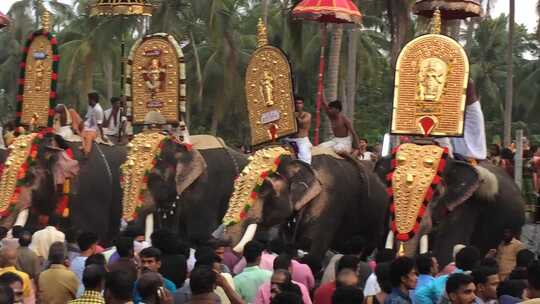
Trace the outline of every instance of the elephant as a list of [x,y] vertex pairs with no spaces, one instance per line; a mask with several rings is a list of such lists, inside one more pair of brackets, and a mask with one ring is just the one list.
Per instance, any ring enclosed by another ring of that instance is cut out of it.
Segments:
[[314,153],[311,166],[291,156],[284,156],[275,173],[267,176],[262,183],[259,194],[244,220],[225,227],[223,236],[235,245],[234,250],[241,253],[243,246],[257,234],[266,233],[277,227],[288,236],[290,242],[300,249],[308,251],[311,256],[321,259],[329,248],[343,252],[350,237],[362,235],[369,244],[378,244],[382,239],[388,201],[384,186],[373,172],[373,165],[368,161],[358,161],[332,153]]
[[194,242],[206,241],[219,224],[228,207],[228,201],[233,189],[234,180],[247,163],[248,156],[238,152],[228,147],[218,138],[207,135],[190,136],[191,144],[181,144],[169,141],[163,145],[160,158],[148,175],[148,189],[137,217],[126,224],[133,226],[144,228],[148,238],[154,229],[168,228],[187,240]]
[[[63,193],[54,182],[64,171],[59,162],[62,153],[70,149],[74,159],[78,160],[78,172],[73,175],[70,187],[67,214],[56,214],[65,218],[62,228],[72,228],[82,231],[92,231],[96,233],[103,244],[109,244],[119,231],[121,206],[121,191],[119,181],[119,168],[126,158],[127,150],[126,146],[110,146],[94,144],[91,153],[85,158],[80,150],[80,143],[66,141],[61,137],[49,131],[39,132],[43,138],[40,143],[37,151],[36,164],[28,170],[28,183],[22,186],[18,201],[14,205],[14,211],[0,220],[0,225],[8,227],[15,225],[21,225],[31,230],[35,230],[47,223],[39,219],[57,213],[57,206]],[[0,152],[0,158],[4,164],[8,154],[7,150]]]
[[[477,165],[473,165],[466,162],[447,157],[444,168],[440,174],[440,183],[436,187],[431,202],[427,205],[424,215],[421,219],[417,233],[408,240],[402,243],[405,255],[411,256],[431,250],[437,258],[440,264],[445,265],[452,261],[452,254],[453,248],[456,244],[475,245],[482,253],[488,253],[489,249],[496,248],[501,240],[505,229],[511,229],[518,233],[525,221],[525,203],[518,187],[504,170],[487,162],[482,162]],[[395,163],[392,155],[381,159],[376,164],[375,171],[382,181],[386,181]],[[387,243],[388,248],[395,246],[396,241],[392,232],[387,224],[386,230],[388,234]],[[391,212],[388,211],[388,220]]]

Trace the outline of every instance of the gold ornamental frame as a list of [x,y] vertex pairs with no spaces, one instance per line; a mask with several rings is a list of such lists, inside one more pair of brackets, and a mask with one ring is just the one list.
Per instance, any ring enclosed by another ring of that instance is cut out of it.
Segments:
[[165,33],[159,33],[146,36],[136,42],[131,50],[126,70],[127,79],[125,96],[129,96],[127,107],[128,111],[127,116],[131,118],[133,124],[144,124],[144,118],[149,111],[156,111],[161,113],[168,123],[178,123],[182,118],[181,113],[185,113],[186,93],[186,74],[184,56],[178,43],[173,36]]
[[437,137],[459,137],[463,136],[466,99],[466,92],[469,76],[469,61],[464,49],[458,42],[447,36],[436,34],[427,34],[414,39],[403,48],[397,60],[391,134],[401,135],[413,135]]
[[246,71],[245,87],[247,106],[251,132],[251,142],[254,146],[273,141],[279,138],[297,133],[297,123],[294,114],[294,102],[292,76],[291,68],[288,60],[285,54],[278,48],[268,45],[266,29],[261,19],[259,20],[258,29],[258,47],[251,58]]

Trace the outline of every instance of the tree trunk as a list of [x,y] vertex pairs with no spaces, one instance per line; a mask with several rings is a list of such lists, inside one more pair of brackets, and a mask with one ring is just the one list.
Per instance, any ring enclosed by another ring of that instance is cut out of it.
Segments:
[[87,109],[84,106],[87,99],[88,93],[92,90],[93,82],[93,77],[94,59],[91,54],[87,54],[84,61],[83,77],[82,84],[82,88],[79,94],[79,99],[77,107],[79,112],[82,113],[82,111]]
[[268,0],[263,0],[261,1],[262,11],[262,17],[265,25],[267,25],[268,13]]
[[411,6],[408,0],[387,0],[388,16],[390,21],[391,39],[391,65],[394,70],[397,59],[402,47],[410,40],[411,16]]
[[509,20],[508,40],[507,55],[507,72],[506,95],[505,103],[504,120],[504,143],[505,147],[510,146],[512,138],[511,129],[512,120],[513,88],[513,44],[514,30],[515,8],[515,0],[509,0],[510,5]]
[[113,68],[112,57],[108,56],[104,61],[103,71],[104,73],[104,77],[106,88],[106,96],[107,100],[111,100],[114,94],[113,81]]
[[189,32],[190,36],[191,44],[195,61],[197,82],[197,89],[196,102],[199,103],[202,101],[203,95],[203,80],[201,64],[199,54],[194,35],[192,31]]
[[357,61],[358,39],[358,32],[356,28],[352,28],[348,33],[349,38],[348,41],[348,58],[347,67],[346,96],[346,100],[345,115],[354,123],[355,104],[356,98],[356,89]]
[[[336,24],[333,29],[332,34],[330,45],[330,49],[328,59],[328,67],[326,75],[326,83],[325,96],[326,102],[332,102],[338,98],[339,66],[340,68],[341,54],[341,50],[343,34],[343,28],[341,24]],[[329,137],[332,135],[330,122],[325,114],[322,134],[324,139]]]

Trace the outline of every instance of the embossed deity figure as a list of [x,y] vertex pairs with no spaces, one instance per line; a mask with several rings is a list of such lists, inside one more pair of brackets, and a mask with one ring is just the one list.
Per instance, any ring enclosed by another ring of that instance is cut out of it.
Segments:
[[274,105],[273,94],[274,84],[274,80],[271,74],[267,71],[266,72],[265,70],[263,79],[261,81],[261,85],[262,95],[263,95],[266,106],[272,106]]
[[418,83],[416,100],[423,101],[438,102],[442,96],[447,79],[448,73],[448,66],[444,61],[438,58],[429,58],[421,61],[418,77]]
[[158,58],[154,58],[150,60],[150,61],[144,73],[144,79],[147,87],[152,93],[156,93],[162,90],[166,75],[166,67],[162,66]]
[[46,68],[43,60],[36,60],[35,67],[35,90],[40,92],[43,88],[44,78],[46,72]]

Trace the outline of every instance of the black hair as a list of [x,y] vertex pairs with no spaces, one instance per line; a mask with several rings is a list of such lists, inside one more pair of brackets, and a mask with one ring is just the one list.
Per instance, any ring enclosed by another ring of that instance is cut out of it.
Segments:
[[342,110],[342,102],[338,100],[335,100],[331,102],[327,105],[331,108],[334,108],[338,110],[340,113]]
[[0,303],[13,303],[14,301],[14,294],[12,289],[8,286],[0,284]]
[[497,288],[497,298],[499,298],[504,295],[512,296],[513,297],[518,298],[522,298],[522,295],[525,288],[527,288],[527,284],[526,281],[522,280],[514,280],[510,279],[510,280],[501,281]]
[[158,273],[154,272],[144,272],[137,281],[136,288],[139,293],[141,297],[145,302],[149,302],[154,303],[151,301],[156,301],[158,296],[157,292],[159,288],[163,286],[163,280],[162,276]]
[[139,254],[139,255],[141,258],[153,258],[157,261],[161,261],[161,256],[162,256],[161,252],[158,248],[154,247],[150,247],[143,249]]
[[535,260],[535,254],[530,250],[526,249],[522,249],[517,253],[516,258],[516,266],[519,267],[527,267],[531,262]]
[[301,100],[303,103],[305,99],[301,96],[299,95],[297,95],[295,93],[294,98],[295,103],[297,100]]
[[292,281],[292,276],[290,272],[288,270],[284,269],[275,269],[272,275],[281,274],[285,276],[285,283],[291,283]]
[[475,282],[473,282],[473,277],[469,275],[462,273],[456,273],[449,276],[447,281],[446,284],[445,289],[447,294],[454,293],[458,291],[460,287],[468,285]]
[[208,293],[213,291],[215,287],[217,279],[217,275],[211,267],[205,266],[200,266],[202,267],[197,267],[191,272],[190,277],[190,286],[191,290],[194,295]]
[[336,274],[340,272],[341,270],[346,269],[351,269],[356,272],[358,268],[358,264],[360,263],[360,258],[356,256],[352,255],[345,255],[341,257],[337,263],[336,270]]
[[480,261],[479,266],[482,267],[486,267],[498,269],[499,268],[498,263],[496,259],[491,257],[485,257]]
[[496,268],[483,266],[476,269],[472,272],[472,276],[475,284],[483,284],[487,283],[489,275],[490,276],[497,275],[498,273],[498,269]]
[[390,267],[390,280],[393,287],[399,287],[401,283],[402,278],[408,275],[415,267],[414,262],[411,258],[403,256],[398,258],[391,262]]
[[378,263],[376,266],[375,273],[377,279],[377,283],[378,283],[382,291],[388,294],[391,293],[392,289],[392,284],[390,278],[390,262],[386,262],[382,263]]
[[112,105],[117,102],[120,102],[121,101],[120,97],[119,97],[113,96],[115,97],[111,97],[110,101],[111,105]]
[[272,298],[270,303],[273,304],[302,304],[303,302],[302,297],[296,293],[294,292],[282,292],[278,294],[273,298]]
[[98,240],[98,236],[93,232],[83,232],[78,236],[77,241],[78,246],[81,251],[85,251],[89,249],[92,245],[96,244]]
[[0,275],[0,284],[9,286],[14,283],[17,282],[21,282],[19,283],[23,284],[23,281],[21,277],[17,274],[13,272],[5,272],[4,274]]
[[90,265],[106,266],[107,262],[105,257],[103,254],[99,253],[89,256],[85,261],[85,267],[92,266]]
[[97,102],[95,103],[99,103],[99,94],[96,92],[90,92],[92,93],[88,93],[88,99]]
[[332,304],[352,304],[363,303],[364,298],[363,291],[357,287],[349,286],[341,286],[336,288],[332,296]]
[[317,257],[315,255],[309,254],[305,254],[299,261],[303,264],[307,264],[316,278],[321,272],[322,266],[321,260]]
[[359,141],[366,141],[364,142],[369,143],[368,139],[366,138],[359,138]]
[[79,229],[75,227],[71,227],[66,231],[65,236],[65,241],[68,243],[76,243],[78,236],[80,235],[82,231]]
[[0,240],[6,238],[8,233],[8,229],[6,227],[0,226]]
[[475,247],[471,246],[466,246],[457,253],[456,256],[455,263],[457,268],[463,271],[471,271],[476,268],[480,261],[481,257],[480,252]]
[[263,246],[260,242],[256,241],[250,241],[245,245],[243,254],[245,258],[247,263],[255,263],[257,259],[261,256],[263,250]]
[[281,269],[285,270],[289,269],[289,268],[291,264],[291,260],[292,260],[290,256],[286,254],[281,254],[274,259],[273,265],[273,269],[276,270]]
[[125,270],[115,270],[107,273],[106,278],[105,288],[114,298],[119,300],[128,301],[132,299],[133,286],[136,280],[135,276],[129,272]]
[[220,263],[221,259],[216,255],[213,248],[209,247],[199,247],[196,252],[195,254],[196,264],[195,262],[195,267],[204,266],[212,267],[214,263]]
[[420,274],[428,275],[431,274],[431,271],[433,263],[433,257],[430,253],[426,253],[420,255],[416,257],[416,268]]
[[12,234],[13,238],[19,238],[24,229],[24,227],[19,225],[16,225],[12,227]]
[[133,238],[131,237],[123,236],[119,236],[115,241],[115,245],[117,253],[121,257],[129,258],[133,256],[134,251]]
[[86,290],[101,290],[103,281],[104,282],[106,274],[106,268],[102,265],[97,265],[93,264],[95,265],[90,265],[85,268],[83,272],[83,276],[82,281]]
[[396,252],[392,249],[381,249],[383,250],[378,250],[375,256],[375,261],[378,263],[390,262],[394,260],[396,256]]
[[32,234],[31,232],[27,230],[23,230],[20,234],[18,238],[19,245],[22,247],[27,247],[31,244],[32,240]]
[[513,160],[514,156],[514,152],[512,152],[512,150],[508,148],[503,148],[501,151],[500,155],[502,159]]
[[63,264],[67,257],[67,250],[65,244],[62,242],[55,242],[50,246],[48,258],[50,264]]
[[536,260],[531,262],[527,268],[527,280],[529,284],[529,287],[534,289],[536,290],[540,290],[540,260]]

